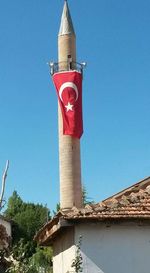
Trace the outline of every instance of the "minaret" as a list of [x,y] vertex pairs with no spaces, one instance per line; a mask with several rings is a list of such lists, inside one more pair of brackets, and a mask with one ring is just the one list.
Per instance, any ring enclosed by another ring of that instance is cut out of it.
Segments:
[[[58,111],[59,133],[59,157],[60,179],[60,207],[65,210],[70,209],[74,206],[78,208],[82,208],[82,198],[81,175],[81,171],[80,148],[80,140],[71,136],[63,135],[62,122],[62,116],[59,104],[58,107]],[[59,71],[65,70],[67,71],[69,69],[68,64],[70,60],[74,65],[76,61],[76,38],[74,29],[69,9],[67,1],[65,1],[61,20],[60,28],[58,36],[58,55]]]

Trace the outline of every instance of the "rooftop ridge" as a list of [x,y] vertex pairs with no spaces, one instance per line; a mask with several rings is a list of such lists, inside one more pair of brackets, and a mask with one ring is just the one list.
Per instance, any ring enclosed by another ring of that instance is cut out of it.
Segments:
[[119,191],[118,193],[114,194],[111,196],[101,201],[103,202],[108,201],[113,198],[117,199],[118,198],[122,196],[123,195],[129,194],[135,189],[133,188],[137,188],[139,185],[142,189],[143,186],[149,182],[150,178],[150,176],[147,177],[128,187],[123,190]]

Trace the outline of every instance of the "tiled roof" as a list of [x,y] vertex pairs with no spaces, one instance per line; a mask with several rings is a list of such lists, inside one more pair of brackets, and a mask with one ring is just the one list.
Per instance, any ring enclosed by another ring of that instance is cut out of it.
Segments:
[[59,223],[64,220],[71,223],[75,221],[84,221],[84,220],[88,221],[93,220],[97,221],[126,220],[150,220],[150,177],[145,179],[122,191],[114,195],[99,203],[87,205],[83,209],[78,209],[75,207],[68,211],[61,211],[48,223],[39,231],[35,237],[35,239],[42,243],[52,239],[60,230],[60,229],[65,226]]
[[150,178],[146,178],[140,182],[121,192],[99,203],[93,205],[89,205],[85,206],[85,208],[79,210],[76,208],[74,208],[70,211],[64,214],[64,218],[67,219],[76,219],[76,218],[80,219],[85,218],[107,219],[114,218],[112,219],[123,218],[133,218],[150,219]]

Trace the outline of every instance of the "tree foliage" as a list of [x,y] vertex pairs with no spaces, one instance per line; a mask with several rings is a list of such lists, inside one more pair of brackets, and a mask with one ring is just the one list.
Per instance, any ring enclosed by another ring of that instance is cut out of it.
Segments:
[[83,184],[82,191],[82,198],[83,204],[84,206],[88,204],[92,204],[95,202],[91,199],[93,198],[88,197],[88,194],[85,186]]
[[29,203],[24,202],[15,190],[12,195],[9,199],[7,208],[4,213],[7,218],[12,220],[12,247],[10,257],[12,261],[11,266],[8,270],[8,272],[15,273],[21,272],[32,273],[38,273],[38,267],[45,265],[50,271],[52,260],[52,252],[51,248],[41,248],[37,246],[36,242],[33,241],[33,238],[36,233],[50,218],[50,213],[47,207],[39,204]]
[[37,267],[41,267],[50,268],[48,267],[52,266],[52,249],[48,247],[47,248],[45,247],[46,248],[37,247],[36,250],[35,254],[32,256],[31,260],[31,264]]
[[29,203],[23,202],[23,201],[16,191],[14,191],[12,195],[9,199],[8,202],[8,206],[5,212],[4,213],[5,216],[13,221],[13,244],[19,242],[20,238],[24,238],[26,240],[32,240],[36,232],[46,223],[47,219],[50,219],[49,211],[47,207],[39,204]]
[[76,273],[83,272],[83,259],[81,253],[82,235],[81,237],[80,235],[78,242],[78,244],[76,246],[76,250],[75,259],[73,259],[73,261],[71,265],[72,269],[73,267]]
[[56,206],[56,210],[53,210],[53,215],[55,216],[60,210],[60,203],[57,203]]

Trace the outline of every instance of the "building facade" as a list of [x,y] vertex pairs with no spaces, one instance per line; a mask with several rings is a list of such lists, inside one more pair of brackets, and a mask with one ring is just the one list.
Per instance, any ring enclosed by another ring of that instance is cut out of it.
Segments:
[[[0,215],[0,252],[4,250],[8,250],[9,247],[11,242],[11,223],[4,218],[4,217]],[[3,258],[3,254],[2,257],[0,254],[0,273],[2,273],[6,272],[7,266],[8,266],[8,262]]]
[[10,243],[11,237],[11,226],[10,222],[6,220],[3,216],[0,216],[0,249],[8,248]]
[[149,272],[150,262],[149,255],[150,257],[150,178],[145,179],[115,195],[97,204],[88,205],[81,209],[73,208],[68,212],[61,211],[47,224],[38,232],[35,239],[42,245],[52,245],[54,250],[54,257],[53,261],[54,265],[54,273],[60,273],[75,272],[71,265],[76,256],[76,251],[79,238],[82,235],[81,252],[83,260],[83,273],[117,273],[115,272],[123,273],[145,273]]

